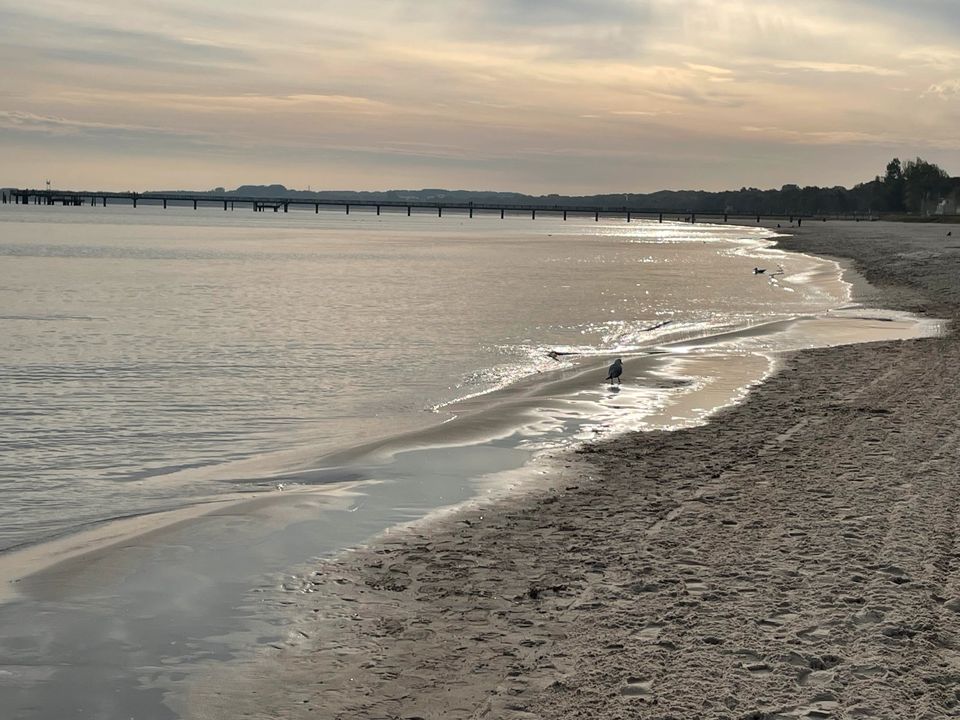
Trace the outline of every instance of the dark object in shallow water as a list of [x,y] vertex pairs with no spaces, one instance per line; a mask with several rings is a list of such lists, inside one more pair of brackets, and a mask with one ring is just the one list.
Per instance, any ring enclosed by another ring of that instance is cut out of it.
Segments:
[[766,272],[766,269],[764,268],[755,267],[753,270],[754,275],[755,274],[762,274]]
[[663,327],[673,322],[670,320],[665,320],[648,327],[642,329],[643,332],[649,332]]
[[615,379],[617,380],[617,384],[620,384],[620,377],[623,371],[622,362],[619,358],[609,367],[608,372],[607,381],[611,381]]

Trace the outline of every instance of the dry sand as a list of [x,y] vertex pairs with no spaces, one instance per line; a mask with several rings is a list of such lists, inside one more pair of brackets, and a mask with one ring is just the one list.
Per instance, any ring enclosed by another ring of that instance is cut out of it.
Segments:
[[[960,718],[960,487],[957,470],[960,459],[960,339],[952,334],[943,338],[839,347],[793,354],[770,380],[705,426],[673,432],[641,433],[589,445],[555,471],[553,486],[522,499],[477,507],[319,567],[289,596],[305,615],[294,640],[254,667],[196,690],[196,717],[329,718]],[[782,243],[791,249],[849,258],[874,286],[857,288],[871,302],[955,319],[960,307],[960,253],[941,226],[832,223],[807,227]]]

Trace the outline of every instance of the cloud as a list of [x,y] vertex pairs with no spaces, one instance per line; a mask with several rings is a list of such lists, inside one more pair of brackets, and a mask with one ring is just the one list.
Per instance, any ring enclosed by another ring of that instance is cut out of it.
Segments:
[[[956,103],[903,103],[904,97],[956,98],[960,53],[955,48],[956,23],[947,17],[953,3],[919,0],[908,7],[898,0],[808,0],[390,0],[273,0],[267,5],[249,0],[159,0],[149,3],[103,0],[78,7],[73,0],[37,0],[18,7],[1,0],[0,65],[18,69],[6,75],[0,98],[0,136],[6,150],[75,139],[75,155],[116,138],[132,158],[143,147],[187,149],[216,167],[235,168],[249,161],[247,180],[255,180],[260,162],[302,174],[310,164],[338,177],[356,177],[349,163],[365,168],[370,185],[393,184],[371,168],[379,157],[391,167],[420,168],[423,185],[435,184],[430,168],[448,178],[462,166],[461,186],[468,186],[478,165],[532,179],[551,153],[580,159],[582,177],[600,178],[622,150],[674,158],[696,146],[698,156],[732,170],[748,166],[748,156],[789,157],[802,164],[801,146],[854,153],[865,168],[872,152],[880,163],[888,145],[905,155],[919,141],[948,146],[956,133]],[[575,179],[547,173],[542,183],[573,183]],[[645,175],[637,181],[657,185],[657,177]]]
[[954,79],[936,83],[931,85],[924,94],[926,96],[935,96],[945,100],[960,96],[960,79]]
[[487,0],[481,3],[461,1],[450,4],[457,6],[456,16],[465,10],[472,11],[473,20],[482,19],[489,24],[498,26],[513,25],[541,27],[571,26],[579,28],[613,24],[621,25],[638,23],[649,18],[650,3],[643,0],[590,0],[589,4],[580,0]]
[[960,52],[954,48],[945,46],[919,46],[906,49],[900,52],[897,57],[907,63],[916,65],[927,66],[936,70],[942,71],[960,68]]
[[129,124],[79,120],[55,116],[48,116],[22,111],[0,110],[0,134],[22,134],[64,139],[105,141],[112,142],[140,142],[153,145],[158,144],[170,147],[188,145],[192,147],[216,145],[212,137],[199,133],[178,131],[168,128]]
[[793,143],[837,145],[864,144],[872,144],[891,145],[898,143],[898,138],[888,135],[848,130],[839,130],[835,129],[827,130],[803,131],[771,126],[748,126],[743,127],[743,131],[774,137]]
[[108,123],[83,121],[51,116],[44,116],[22,111],[5,111],[0,111],[0,128],[20,130],[28,132],[38,132],[54,134],[75,134],[86,131],[134,131],[164,133],[160,129]]
[[0,34],[8,51],[13,48],[29,48],[48,58],[76,63],[125,66],[130,68],[155,66],[169,69],[175,66],[208,68],[219,65],[236,66],[253,62],[253,56],[244,49],[188,36],[180,36],[147,28],[131,29],[68,19],[63,16],[23,12],[5,12]]
[[734,73],[731,69],[708,65],[688,62],[684,64],[692,70],[702,72],[714,76],[728,77]]
[[[608,114],[616,116],[656,117],[673,114],[675,114],[669,111],[653,111],[631,110],[611,110]],[[600,116],[592,116],[596,118]]]
[[904,76],[904,71],[875,66],[853,63],[807,61],[777,61],[773,65],[778,68],[832,74],[838,73],[853,74],[862,74],[882,76]]

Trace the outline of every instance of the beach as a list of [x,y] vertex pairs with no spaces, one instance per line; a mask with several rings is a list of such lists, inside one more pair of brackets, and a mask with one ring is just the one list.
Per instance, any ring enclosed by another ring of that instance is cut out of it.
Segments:
[[290,3],[86,3],[38,0],[7,11],[0,171],[0,720],[960,720],[960,190],[958,0],[906,3],[664,0]]
[[[838,346],[782,356],[778,370],[745,398],[696,428],[638,433],[583,444],[575,454],[555,456],[534,491],[473,504],[442,518],[388,532],[363,549],[318,563],[288,588],[289,603],[298,615],[286,642],[268,648],[247,666],[214,673],[192,688],[190,717],[457,718],[940,718],[960,714],[960,580],[957,575],[960,438],[955,376],[960,344],[952,330],[940,338]],[[852,269],[856,299],[866,304],[955,320],[960,303],[960,246],[952,247],[942,226],[871,223],[811,223],[779,242],[787,249],[840,258]]]

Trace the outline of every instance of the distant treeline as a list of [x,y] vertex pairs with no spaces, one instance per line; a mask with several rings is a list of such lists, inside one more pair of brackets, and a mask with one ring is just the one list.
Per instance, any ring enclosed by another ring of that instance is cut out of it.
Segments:
[[[920,215],[957,214],[960,200],[960,178],[952,178],[941,168],[920,158],[903,163],[895,158],[888,163],[884,174],[850,188],[785,185],[779,189],[764,190],[753,188],[719,192],[695,191],[662,191],[646,194],[621,193],[586,196],[567,196],[554,194],[542,196],[505,192],[433,189],[376,191],[309,191],[289,189],[282,185],[245,185],[229,191],[221,187],[208,191],[162,191],[166,195],[228,197],[344,201],[360,204],[383,202],[454,203],[496,205],[551,205],[559,208],[581,206],[615,209],[627,208],[652,211],[680,211],[697,213],[831,215],[906,213]],[[145,192],[140,197],[149,197],[151,193]]]
[[530,204],[548,204],[560,207],[587,206],[657,210],[665,209],[707,213],[722,212],[749,214],[803,214],[807,215],[869,213],[903,213],[932,214],[945,200],[948,212],[953,213],[960,190],[960,178],[954,178],[935,164],[918,158],[904,162],[894,158],[887,165],[884,175],[850,188],[786,185],[779,189],[764,190],[753,188],[719,192],[695,191],[662,191],[646,194],[610,194],[587,196],[546,195],[540,196],[503,192],[432,189],[371,192],[345,191],[305,191],[288,189],[282,185],[244,185],[230,192],[218,187],[209,194],[230,196],[337,200],[363,202],[391,201],[452,202],[519,205]]

